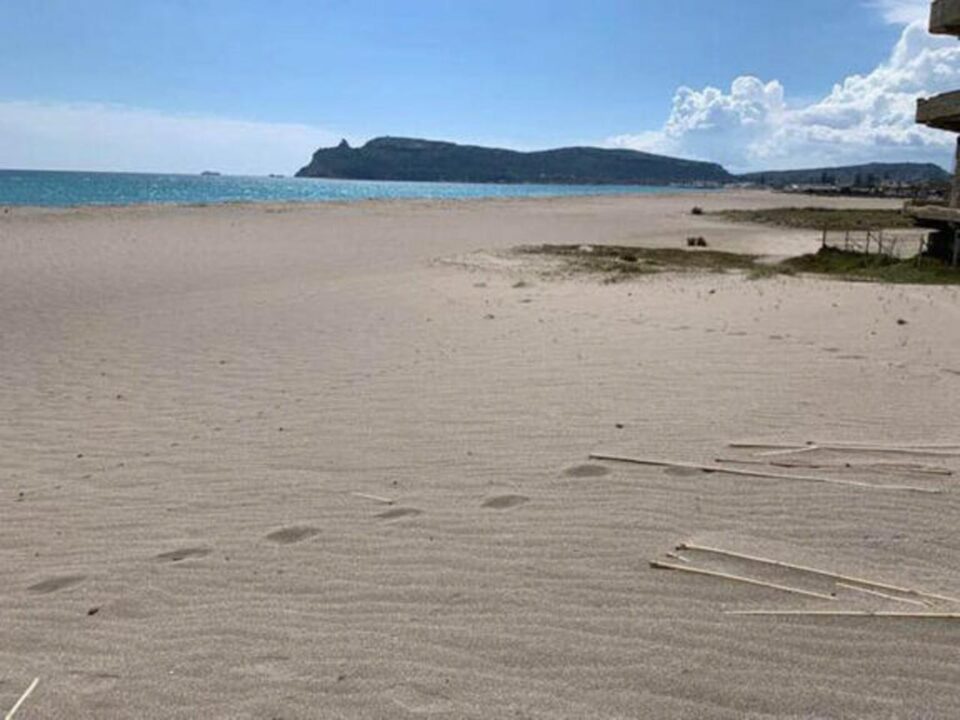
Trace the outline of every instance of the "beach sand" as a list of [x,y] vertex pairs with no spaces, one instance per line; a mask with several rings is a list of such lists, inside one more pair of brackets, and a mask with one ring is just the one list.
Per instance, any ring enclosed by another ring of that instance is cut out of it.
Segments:
[[[832,602],[648,567],[680,541],[694,541],[960,597],[960,489],[953,477],[807,470],[872,483],[904,483],[948,490],[936,495],[608,464],[587,460],[593,450],[698,462],[739,454],[724,444],[746,438],[953,442],[960,415],[960,307],[957,288],[860,284],[796,277],[750,280],[739,274],[659,274],[611,285],[586,276],[544,279],[532,264],[499,251],[531,243],[631,243],[679,247],[688,235],[704,235],[712,248],[783,255],[816,249],[817,234],[728,224],[689,209],[872,204],[744,192],[665,196],[435,203],[42,210],[12,209],[0,218],[0,705],[7,710],[35,676],[41,682],[16,717],[52,719],[583,718],[956,718],[960,713],[960,621],[877,618],[740,617],[724,611],[751,609],[917,609],[785,572],[763,575],[780,583],[839,595]],[[742,575],[758,568],[690,553],[693,564]],[[849,454],[820,452],[795,459],[843,462]],[[922,458],[960,471],[960,457]]]

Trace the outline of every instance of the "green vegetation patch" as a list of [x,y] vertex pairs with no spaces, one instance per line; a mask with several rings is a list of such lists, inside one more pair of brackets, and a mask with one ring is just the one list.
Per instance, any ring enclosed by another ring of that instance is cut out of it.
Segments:
[[900,259],[882,255],[867,255],[826,247],[815,253],[786,260],[773,267],[792,273],[807,273],[837,277],[841,279],[906,284],[960,284],[960,272],[939,260],[926,257]]
[[603,275],[605,282],[617,282],[631,277],[666,271],[680,272],[687,271],[713,272],[742,271],[752,280],[794,275],[803,273],[851,281],[880,282],[896,284],[960,284],[960,271],[932,258],[925,257],[902,259],[881,255],[868,255],[826,247],[816,253],[792,258],[773,264],[756,263],[758,256],[709,250],[696,250],[608,245],[547,245],[517,247],[519,253],[559,258],[564,260],[564,272]]
[[802,208],[778,208],[763,210],[727,210],[710,213],[711,215],[735,222],[762,224],[789,228],[837,231],[878,229],[899,229],[916,227],[915,220],[896,209],[837,209],[810,207]]
[[556,245],[546,244],[517,248],[520,253],[557,257],[566,261],[567,270],[607,275],[607,281],[613,282],[634,275],[650,274],[665,270],[674,271],[693,271],[724,272],[730,270],[749,270],[753,268],[757,256],[709,250],[691,250],[668,248],[647,248],[631,246],[605,245]]

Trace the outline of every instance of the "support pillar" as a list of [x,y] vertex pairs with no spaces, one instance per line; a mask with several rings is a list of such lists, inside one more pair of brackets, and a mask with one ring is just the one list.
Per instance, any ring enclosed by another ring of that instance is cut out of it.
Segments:
[[955,208],[960,207],[960,136],[958,136],[955,154],[954,171],[954,175],[952,183],[950,202],[950,206]]

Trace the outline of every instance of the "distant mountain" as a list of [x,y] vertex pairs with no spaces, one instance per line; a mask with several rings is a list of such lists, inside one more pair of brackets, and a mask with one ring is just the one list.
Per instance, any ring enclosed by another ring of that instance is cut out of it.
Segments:
[[877,163],[840,167],[760,172],[734,176],[719,164],[687,160],[629,150],[575,147],[533,152],[522,152],[411,138],[379,137],[355,149],[344,140],[336,147],[318,149],[309,164],[296,173],[298,177],[354,179],[484,183],[605,184],[656,185],[748,182],[771,187],[794,185],[824,185],[874,187],[885,181],[912,183],[949,181],[951,177],[944,169],[934,164],[908,163]]
[[628,150],[577,147],[535,152],[522,152],[418,139],[382,137],[371,140],[359,148],[353,148],[344,140],[336,148],[321,148],[313,156],[311,162],[297,173],[298,177],[354,179],[486,183],[602,184],[658,185],[732,182],[735,178],[718,164],[686,160]]
[[950,174],[942,168],[934,164],[908,163],[873,163],[861,165],[839,167],[781,171],[758,172],[738,176],[738,180],[774,187],[783,187],[789,185],[828,185],[869,187],[877,185],[884,181],[915,183],[922,182],[945,182],[951,179]]

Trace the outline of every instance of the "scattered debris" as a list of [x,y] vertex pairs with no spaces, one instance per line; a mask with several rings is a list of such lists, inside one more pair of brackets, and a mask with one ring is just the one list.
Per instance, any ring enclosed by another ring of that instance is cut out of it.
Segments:
[[874,611],[844,611],[814,610],[729,610],[724,614],[735,616],[801,616],[850,617],[867,617],[913,619],[960,619],[960,613],[914,612]]
[[923,607],[929,607],[929,603],[924,601],[898,597],[889,594],[842,582],[836,582],[837,587],[846,589],[897,602],[911,604]]
[[839,441],[807,441],[790,443],[734,442],[728,443],[729,447],[738,449],[771,450],[782,450],[784,455],[788,454],[818,450],[825,450],[867,453],[886,453],[918,455],[943,456],[947,457],[960,456],[960,444],[894,445],[843,442]]
[[873,490],[883,490],[913,492],[931,494],[941,494],[944,490],[905,485],[885,485],[817,476],[797,475],[790,475],[772,472],[743,470],[716,465],[628,457],[595,453],[588,456],[592,459],[652,466],[698,470],[709,473],[719,473],[750,477],[832,484],[857,487]]
[[[846,469],[853,470],[862,469],[875,471],[926,474],[942,476],[953,476],[953,471],[945,467],[905,463],[894,463],[872,462],[863,463],[849,462],[828,463],[824,462],[772,461],[728,458],[718,457],[714,461],[721,464],[762,465],[785,468],[820,469]],[[760,454],[756,457],[761,457],[767,454]]]
[[789,593],[797,594],[824,600],[835,600],[834,596],[814,592],[767,582],[721,572],[687,566],[670,564],[657,561],[650,561],[651,568],[678,571],[708,576],[777,590]]
[[692,543],[680,543],[676,549],[680,551],[703,552],[777,567],[783,569],[814,575],[833,580],[839,583],[846,583],[918,598],[927,598],[960,605],[960,599],[939,595],[918,590],[841,574],[815,568],[713,547],[699,545]]
[[392,505],[396,503],[396,500],[384,497],[358,492],[352,492],[351,495],[363,499],[369,500],[387,505]]
[[4,720],[11,720],[39,683],[39,677],[36,677],[26,690],[20,697],[16,703],[4,717]]

